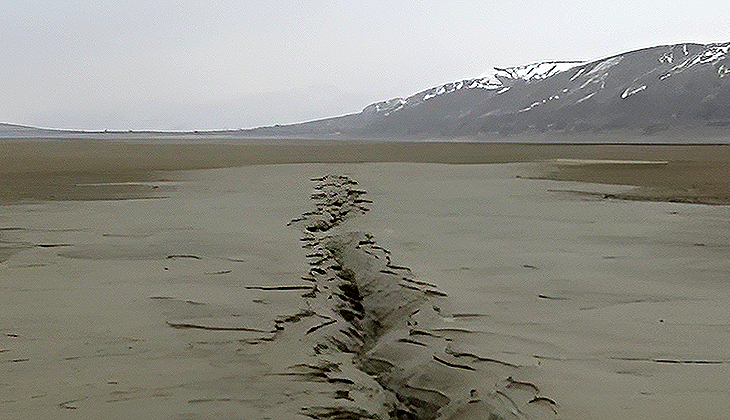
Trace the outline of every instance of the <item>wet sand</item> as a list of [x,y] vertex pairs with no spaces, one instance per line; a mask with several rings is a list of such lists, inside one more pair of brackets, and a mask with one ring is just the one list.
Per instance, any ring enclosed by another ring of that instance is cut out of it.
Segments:
[[[70,149],[53,142],[11,142],[3,156],[3,183],[18,192],[5,194],[0,226],[2,334],[0,338],[0,418],[334,418],[338,415],[354,418],[486,418],[490,412],[505,418],[607,419],[612,418],[722,418],[730,409],[726,382],[730,362],[728,324],[728,207],[666,202],[627,201],[619,198],[658,190],[535,178],[576,176],[655,188],[674,162],[689,173],[707,167],[718,171],[705,185],[718,198],[728,175],[719,170],[727,154],[725,146],[617,147],[444,144],[356,144],[357,156],[345,145],[200,145],[75,143]],[[621,163],[562,165],[553,159],[667,160],[667,164],[644,166]],[[665,191],[679,192],[680,176]]]

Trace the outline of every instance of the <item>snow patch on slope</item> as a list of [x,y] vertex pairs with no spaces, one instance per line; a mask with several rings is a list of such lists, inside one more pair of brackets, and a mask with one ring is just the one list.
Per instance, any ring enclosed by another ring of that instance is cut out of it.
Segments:
[[407,102],[402,98],[395,98],[389,100],[375,103],[368,106],[361,112],[366,113],[385,113],[385,115],[389,115],[392,112],[399,110],[404,107]]
[[549,61],[529,64],[521,66],[509,67],[495,67],[481,76],[484,78],[498,78],[520,79],[528,81],[544,79],[585,63],[582,61]]
[[645,85],[643,85],[637,88],[633,88],[629,87],[621,94],[621,99],[625,99],[630,96],[642,91],[646,89],[648,87]]
[[512,67],[495,67],[478,78],[461,80],[434,87],[405,99],[397,98],[369,105],[362,112],[379,113],[386,116],[407,106],[414,106],[439,96],[461,90],[480,89],[494,91],[498,94],[503,94],[509,90],[511,86],[505,86],[505,81],[512,80],[523,80],[527,83],[538,80],[542,80],[585,63],[581,61],[550,61]]
[[[529,102],[516,109],[518,113],[527,112],[547,103],[558,99],[562,95],[567,102],[574,104],[580,104],[606,89],[607,83],[614,82],[609,93],[600,95],[601,100],[608,100],[610,96],[625,99],[644,91],[651,91],[657,82],[697,66],[713,66],[718,77],[724,77],[730,74],[730,43],[700,45],[696,44],[680,44],[658,47],[654,50],[657,54],[642,59],[655,60],[653,65],[649,65],[649,69],[629,83],[615,85],[617,78],[610,79],[610,73],[624,74],[618,69],[624,60],[634,56],[631,52],[588,63],[579,61],[551,61],[511,67],[495,67],[476,78],[447,83],[425,90],[405,99],[397,98],[368,106],[365,110],[385,116],[402,109],[415,107],[434,98],[463,90],[481,89],[491,91],[496,95],[504,94],[521,83],[527,84],[540,82],[557,74],[572,70],[567,84],[562,86],[562,90],[547,94],[544,99]],[[636,52],[643,54],[642,50]]]
[[[702,50],[695,54],[690,54],[687,48],[687,44],[683,45],[683,50],[685,57],[684,61],[674,66],[668,71],[660,76],[658,80],[663,80],[674,75],[682,72],[697,65],[710,64],[715,63],[726,58],[730,49],[730,43],[726,43],[722,44],[709,44]],[[718,73],[721,77],[725,74],[719,71]]]
[[575,102],[577,104],[581,103],[589,99],[594,96],[597,92],[593,92],[580,99]]
[[674,56],[672,51],[669,51],[661,56],[658,60],[661,63],[669,63],[669,64],[673,63],[674,59]]

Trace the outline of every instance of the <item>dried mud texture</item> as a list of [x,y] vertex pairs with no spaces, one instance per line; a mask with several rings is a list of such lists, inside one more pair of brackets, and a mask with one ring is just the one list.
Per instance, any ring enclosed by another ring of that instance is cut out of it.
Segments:
[[557,419],[559,406],[556,402],[541,394],[537,385],[519,379],[519,365],[470,353],[462,337],[478,338],[481,332],[454,326],[455,317],[449,313],[448,297],[430,282],[414,278],[409,268],[395,263],[390,251],[378,245],[374,236],[366,232],[348,231],[346,221],[368,211],[365,191],[357,188],[357,182],[344,175],[328,175],[313,179],[316,209],[289,222],[303,231],[302,244],[307,252],[311,270],[303,279],[312,283],[312,289],[303,295],[309,312],[322,321],[304,331],[311,338],[316,362],[290,367],[290,374],[306,381],[330,383],[333,387],[334,404],[328,406],[312,405],[303,398],[300,414],[315,419]]

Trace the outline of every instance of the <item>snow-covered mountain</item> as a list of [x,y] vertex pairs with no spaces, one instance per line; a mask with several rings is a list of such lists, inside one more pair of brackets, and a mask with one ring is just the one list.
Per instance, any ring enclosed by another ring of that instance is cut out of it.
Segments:
[[448,94],[463,89],[482,89],[495,91],[499,94],[503,93],[511,88],[504,83],[510,80],[522,80],[526,81],[541,80],[584,63],[580,61],[550,61],[546,62],[534,63],[522,66],[500,68],[496,67],[477,78],[460,80],[431,88],[417,93],[407,98],[396,98],[372,104],[363,109],[363,113],[388,115],[404,108],[416,106],[424,102],[444,94]]
[[712,44],[687,43],[646,48],[588,62],[545,62],[516,67],[495,68],[480,77],[451,82],[424,90],[406,98],[397,98],[368,105],[360,113],[299,124],[255,129],[249,133],[256,135],[382,137],[446,137],[509,136],[522,133],[597,133],[620,130],[641,135],[649,135],[675,130],[699,130],[710,127],[721,132],[726,127],[730,141],[730,43]]
[[409,139],[448,139],[457,138],[517,141],[604,141],[730,142],[730,42],[711,44],[687,43],[646,48],[591,61],[551,61],[513,67],[496,67],[477,77],[455,81],[430,88],[405,98],[396,98],[368,105],[359,113],[296,124],[271,126],[245,130],[213,131],[180,133],[130,132],[88,132],[51,130],[0,124],[0,137],[114,137],[137,138],[187,136],[192,138],[217,136],[236,137],[361,138]]

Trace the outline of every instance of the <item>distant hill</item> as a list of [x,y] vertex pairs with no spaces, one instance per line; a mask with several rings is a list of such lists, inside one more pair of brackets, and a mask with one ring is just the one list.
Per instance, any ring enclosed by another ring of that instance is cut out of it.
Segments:
[[33,138],[51,136],[55,133],[61,133],[64,131],[60,130],[40,129],[38,128],[4,123],[0,123],[0,138]]
[[99,139],[122,140],[149,139],[171,139],[194,140],[215,138],[250,137],[243,134],[245,130],[207,130],[179,131],[115,130],[92,131],[88,130],[67,130],[42,128],[5,123],[0,123],[0,139]]
[[496,68],[486,76],[458,81],[430,88],[407,98],[397,98],[368,105],[360,113],[298,124],[254,129],[248,132],[255,135],[288,136],[401,138],[550,139],[609,138],[618,141],[624,136],[644,138],[667,136],[672,141],[730,141],[730,43],[717,44],[681,44],[660,46],[633,51],[589,62],[545,62],[510,68]]
[[730,143],[730,43],[712,44],[685,43],[641,49],[593,61],[549,61],[514,67],[495,68],[480,77],[461,80],[429,88],[406,98],[395,98],[368,105],[359,113],[295,124],[269,126],[243,130],[188,132],[95,132],[51,130],[0,123],[0,138],[172,138],[258,138],[394,139],[405,140],[433,139],[448,140],[617,142]]

